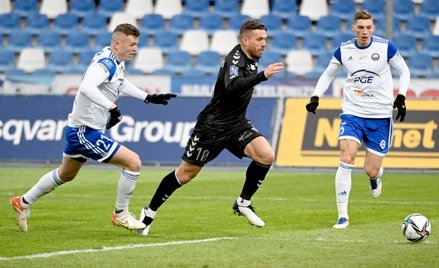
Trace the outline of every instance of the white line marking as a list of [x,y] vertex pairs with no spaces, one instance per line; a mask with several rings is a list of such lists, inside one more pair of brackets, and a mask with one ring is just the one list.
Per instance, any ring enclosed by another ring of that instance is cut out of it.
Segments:
[[154,247],[167,246],[180,245],[201,243],[217,241],[226,240],[231,240],[238,239],[235,237],[221,237],[217,238],[210,238],[197,240],[177,241],[165,242],[161,243],[145,244],[131,244],[118,246],[108,247],[103,247],[99,249],[88,249],[78,250],[58,251],[54,252],[37,254],[33,255],[18,256],[12,257],[0,257],[0,261],[20,260],[27,259],[48,258],[56,256],[65,255],[69,255],[85,253],[90,253],[110,251],[136,248],[149,247]]

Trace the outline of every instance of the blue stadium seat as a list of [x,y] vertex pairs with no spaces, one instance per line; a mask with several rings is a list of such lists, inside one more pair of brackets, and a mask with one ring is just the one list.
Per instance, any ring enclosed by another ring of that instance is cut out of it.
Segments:
[[64,35],[68,34],[69,32],[76,31],[79,22],[79,18],[75,15],[70,13],[64,13],[57,16],[56,17],[54,21],[54,26],[53,30],[58,32]]
[[414,16],[414,5],[413,0],[393,0],[393,14],[394,18],[405,21],[407,21],[409,18]]
[[385,15],[385,4],[384,0],[363,0],[363,2],[361,5],[361,6],[363,10],[367,10],[372,14],[373,14],[374,19],[384,19]]
[[18,53],[24,48],[28,47],[32,47],[32,36],[30,33],[22,31],[16,31],[18,32],[14,32],[9,35],[9,41],[7,46],[6,49],[12,51],[16,53]]
[[259,21],[263,22],[265,25],[266,26],[268,35],[272,36],[277,34],[281,33],[282,29],[282,17],[281,17],[277,15],[269,14],[267,15],[262,15],[259,19]]
[[425,78],[430,76],[433,72],[433,66],[432,68],[433,62],[432,58],[430,55],[423,53],[419,53],[411,58],[410,57],[409,63],[411,75],[414,78]]
[[215,6],[213,12],[213,14],[215,14],[219,15],[224,18],[230,19],[230,18],[240,14],[240,5],[239,0],[215,0]]
[[155,47],[156,47],[160,48],[163,53],[166,54],[170,53],[172,51],[178,50],[178,35],[175,33],[167,31],[159,33],[158,33],[155,38]]
[[15,0],[13,11],[13,13],[17,14],[21,17],[26,17],[31,14],[36,13],[38,13],[38,1],[36,0]]
[[104,1],[100,1],[100,4],[97,9],[97,12],[100,13],[108,18],[110,18],[114,13],[123,11],[124,5],[124,4],[123,0],[106,0]]
[[95,12],[90,12],[86,14],[84,14],[83,19],[82,26],[81,30],[89,34],[94,35],[98,34],[98,33],[103,31],[107,31],[107,17],[99,13]]
[[423,41],[423,47],[422,51],[427,54],[428,54],[434,58],[435,59],[439,59],[439,36],[437,35],[432,35],[425,37]]
[[343,20],[348,20],[352,18],[355,13],[355,4],[354,0],[333,0],[331,6],[331,10],[330,14],[334,16],[338,17]]
[[48,31],[49,29],[49,19],[46,15],[38,13],[32,13],[27,16],[26,20],[26,24],[25,31],[26,31],[34,35],[38,35],[43,31]]
[[332,58],[333,54],[333,52],[329,51],[325,51],[327,52],[323,52],[316,55],[316,62],[314,71],[318,72],[321,74],[327,67],[329,63]]
[[228,28],[230,30],[239,31],[241,26],[244,21],[250,18],[248,15],[238,14],[239,15],[232,16],[229,21]]
[[258,71],[262,71],[265,70],[268,65],[273,63],[282,62],[282,53],[272,49],[264,52],[262,57],[259,59],[258,66]]
[[280,53],[284,56],[291,50],[296,48],[296,37],[294,34],[290,33],[281,33],[274,36],[273,35],[272,47],[270,50],[279,52]]
[[0,49],[0,72],[3,73],[12,69],[15,68],[15,56],[13,51],[8,50]]
[[394,43],[401,55],[405,58],[411,58],[417,54],[416,43],[416,39],[414,36],[406,34],[401,34],[399,35],[395,35],[393,38],[392,43]]
[[419,15],[423,17],[427,17],[431,21],[435,21],[439,15],[439,1],[437,0],[423,0],[423,1],[420,8]]
[[74,31],[67,34],[66,39],[66,43],[64,49],[71,52],[75,53],[79,53],[82,51],[91,49],[90,48],[90,36],[88,33],[81,31]]
[[355,38],[355,34],[353,32],[349,32],[345,31],[347,32],[342,32],[334,36],[332,40],[332,47],[333,49],[337,49],[341,44],[350,40],[354,38]]
[[295,0],[272,0],[272,5],[271,14],[278,16],[279,16],[284,19],[288,19],[287,18],[292,16],[293,15],[298,14],[297,7],[297,1]]
[[209,1],[211,0],[186,0],[184,8],[183,13],[189,15],[194,18],[200,18],[209,15]]
[[19,31],[20,27],[20,16],[14,13],[3,13],[5,14],[0,14],[0,34],[4,34],[8,35],[12,33],[13,32]]
[[190,29],[194,29],[193,21],[193,17],[189,15],[185,14],[181,14],[173,16],[170,22],[170,26],[169,31],[173,32],[181,36],[183,32]]
[[328,51],[326,45],[326,38],[323,34],[315,33],[311,33],[303,37],[302,49],[304,49],[310,52],[314,56],[321,53]]
[[137,46],[140,48],[141,47],[148,47],[149,45],[149,39],[148,35],[141,34],[139,37]]
[[294,15],[290,17],[289,17],[287,21],[287,29],[286,31],[295,35],[302,38],[304,36],[312,32],[312,23],[311,19],[307,16],[298,15]]
[[197,60],[194,67],[195,70],[202,71],[204,75],[212,75],[218,73],[220,67],[221,61],[221,56],[218,52],[210,51],[203,51],[198,55]]
[[39,34],[39,35],[37,39],[37,46],[43,48],[45,52],[49,54],[53,52],[54,50],[58,50],[61,46],[61,34],[57,32],[51,31],[44,31]]
[[338,17],[331,15],[326,15],[328,16],[323,16],[318,19],[315,32],[318,33],[325,35],[325,37],[330,38],[331,38],[341,33],[341,19]]
[[81,18],[90,13],[94,13],[96,8],[95,0],[70,0],[70,5],[69,12]]
[[205,16],[200,19],[199,24],[199,29],[204,30],[211,36],[212,35],[214,31],[223,29],[223,17],[217,14],[210,14],[209,16]]
[[165,21],[163,17],[161,15],[157,14],[147,14],[145,15],[144,15],[140,22],[139,26],[142,33],[142,34],[147,35],[154,36],[158,33],[163,32],[165,29]]
[[190,69],[192,68],[191,61],[191,56],[188,52],[182,51],[173,51],[168,54],[166,66],[165,64],[164,68],[170,71],[174,74],[176,75],[181,74],[185,72],[185,70]]
[[112,33],[110,32],[104,31],[106,32],[101,32],[96,34],[95,39],[95,43],[94,47],[96,50],[100,50],[105,47],[110,45],[111,43]]
[[423,39],[428,36],[431,35],[430,22],[428,18],[420,16],[413,16],[408,19],[405,33],[411,35],[415,36],[418,39]]
[[46,67],[49,70],[53,71],[57,73],[69,73],[73,71],[73,53],[68,51],[59,49],[60,50],[53,51],[49,56],[48,63]]
[[90,63],[97,51],[92,49],[88,49],[90,50],[84,50],[79,53],[78,60],[77,64],[72,68],[74,68],[79,72],[85,72],[88,67]]

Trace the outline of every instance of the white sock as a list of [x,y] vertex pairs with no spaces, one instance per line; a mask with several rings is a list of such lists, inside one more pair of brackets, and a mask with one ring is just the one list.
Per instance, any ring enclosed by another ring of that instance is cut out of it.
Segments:
[[344,217],[348,219],[348,204],[349,196],[351,188],[351,176],[353,165],[341,162],[337,170],[335,178],[336,201],[338,213],[338,218]]
[[21,202],[24,208],[28,208],[29,207],[41,197],[47,194],[53,190],[57,187],[65,183],[65,182],[60,179],[58,175],[58,168],[49,172],[42,176],[38,182],[27,192],[22,196],[26,200],[27,204],[25,202]]
[[153,211],[152,209],[148,207],[149,208],[145,210],[145,215],[150,218],[154,219],[157,212],[158,211]]
[[238,197],[237,200],[237,204],[240,206],[248,206],[252,203],[248,200],[244,199],[240,197]]
[[380,179],[383,174],[383,167],[381,166],[379,171],[376,177],[372,178],[369,179],[373,180]]
[[116,211],[123,211],[122,214],[127,214],[128,212],[129,201],[134,190],[137,180],[137,179],[140,174],[140,172],[135,172],[126,170],[122,170],[118,183],[117,191],[116,206]]

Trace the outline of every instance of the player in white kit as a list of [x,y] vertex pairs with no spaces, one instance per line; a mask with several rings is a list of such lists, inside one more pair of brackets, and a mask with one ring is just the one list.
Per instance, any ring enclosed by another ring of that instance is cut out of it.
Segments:
[[66,145],[64,149],[62,162],[59,167],[42,176],[38,182],[27,192],[21,196],[15,196],[10,199],[10,203],[16,214],[17,223],[23,231],[28,231],[27,220],[30,215],[30,206],[36,202],[39,198],[47,194],[57,187],[74,179],[85,162],[90,158],[97,161],[112,164],[122,168],[118,183],[115,209],[111,218],[114,225],[124,227],[128,229],[142,229],[146,226],[129,212],[128,205],[140,172],[142,163],[138,155],[134,152],[110,138],[104,132],[105,128],[109,129],[121,121],[122,117],[116,103],[121,92],[149,103],[166,104],[176,94],[148,94],[135,86],[124,78],[125,62],[133,59],[136,52],[140,32],[135,26],[128,24],[119,24],[112,33],[111,46],[103,48],[100,52],[96,53],[84,75],[75,98],[72,111],[68,117],[68,124],[66,128]]
[[[383,173],[382,162],[392,141],[393,126],[392,115],[392,106],[398,110],[396,120],[403,121],[406,114],[405,97],[410,79],[410,72],[404,60],[393,43],[388,40],[372,35],[375,29],[372,15],[366,11],[360,11],[355,14],[352,29],[357,37],[342,44],[336,50],[327,68],[319,79],[312,96],[306,107],[307,111],[315,114],[319,102],[319,98],[327,89],[338,71],[343,68],[348,72],[343,92],[341,121],[339,134],[340,156],[340,163],[335,176],[335,182],[336,200],[338,212],[338,221],[332,228],[341,229],[347,228],[349,224],[348,207],[348,202],[351,186],[351,175],[358,149],[362,141],[366,148],[366,153],[364,165],[364,170],[370,181],[370,192],[373,198],[380,196],[382,187],[381,177]],[[399,73],[399,93],[393,102],[393,80],[391,72],[391,66]]]

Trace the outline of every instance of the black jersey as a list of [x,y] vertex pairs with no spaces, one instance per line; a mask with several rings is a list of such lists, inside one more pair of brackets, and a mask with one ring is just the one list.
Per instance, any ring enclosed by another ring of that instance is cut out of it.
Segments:
[[258,75],[258,60],[249,59],[242,50],[240,45],[236,45],[225,58],[219,71],[212,98],[209,104],[202,110],[198,116],[198,123],[205,125],[206,123],[209,127],[213,127],[218,131],[222,131],[227,130],[245,119],[246,112],[254,90],[254,86],[267,79],[261,71]]

